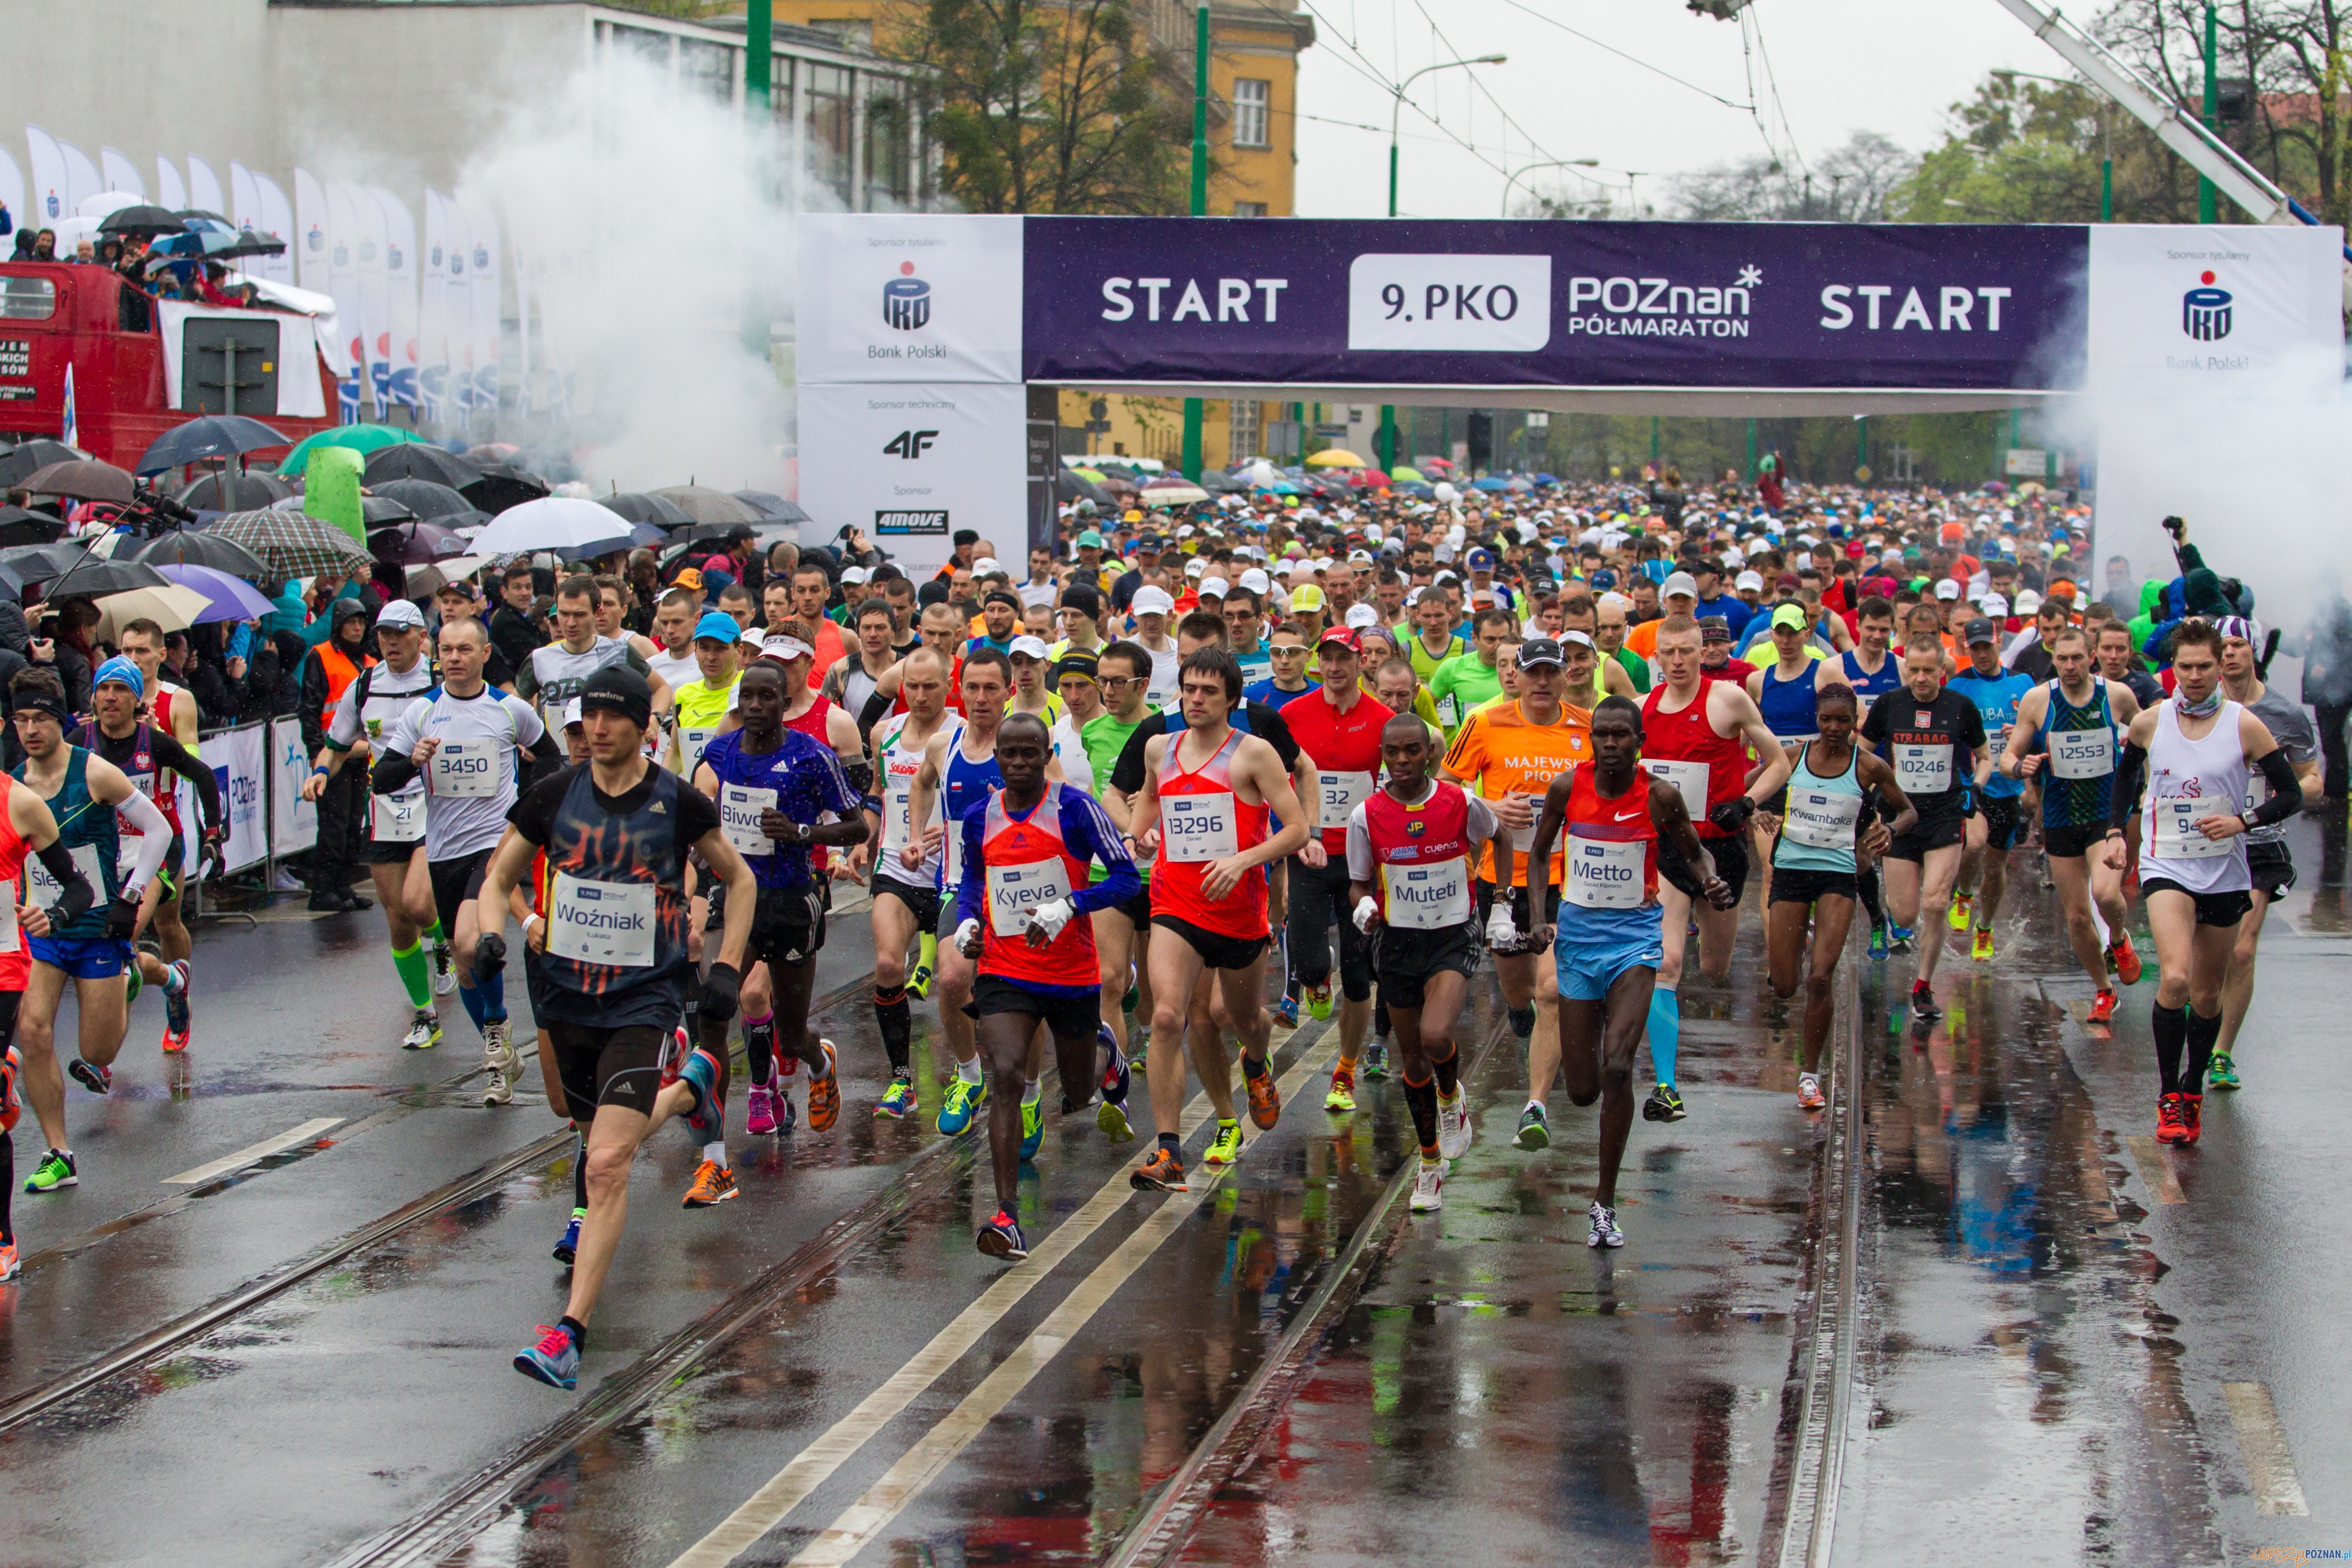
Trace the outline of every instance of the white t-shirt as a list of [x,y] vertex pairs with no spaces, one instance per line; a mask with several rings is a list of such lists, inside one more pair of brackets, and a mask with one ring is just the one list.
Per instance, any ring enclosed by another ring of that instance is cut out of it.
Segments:
[[538,714],[528,702],[489,685],[472,697],[457,698],[438,686],[412,702],[393,726],[384,747],[388,752],[409,757],[425,736],[437,737],[442,745],[423,771],[429,798],[426,845],[428,862],[446,861],[492,849],[497,845],[517,796],[516,747],[536,747],[546,734]]
[[661,649],[656,642],[656,652],[646,660],[651,674],[664,682],[673,693],[682,685],[700,680],[700,669],[693,652],[693,643],[689,641],[684,656],[674,655]]

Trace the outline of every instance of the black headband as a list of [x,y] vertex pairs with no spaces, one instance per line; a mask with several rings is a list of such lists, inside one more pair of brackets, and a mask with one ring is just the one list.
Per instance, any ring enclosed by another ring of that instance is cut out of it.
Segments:
[[62,729],[72,726],[72,714],[62,695],[41,689],[19,689],[13,694],[15,709],[18,711],[30,710],[46,714],[55,718]]

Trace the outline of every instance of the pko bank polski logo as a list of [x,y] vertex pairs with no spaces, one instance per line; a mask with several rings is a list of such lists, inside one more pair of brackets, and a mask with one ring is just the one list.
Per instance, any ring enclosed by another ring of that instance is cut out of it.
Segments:
[[901,277],[886,281],[883,292],[883,315],[887,324],[898,330],[912,331],[922,329],[929,320],[931,287],[928,281],[914,277],[915,265],[911,260],[900,263]]
[[2189,289],[2183,295],[2181,325],[2185,334],[2199,341],[2213,341],[2228,337],[2232,328],[2232,293],[2214,286],[2217,274],[2206,270],[2200,276],[2201,287]]

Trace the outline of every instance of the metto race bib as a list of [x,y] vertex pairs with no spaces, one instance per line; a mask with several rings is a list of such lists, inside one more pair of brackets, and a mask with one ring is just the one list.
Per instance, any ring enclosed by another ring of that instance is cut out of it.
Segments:
[[1857,794],[1790,789],[1782,831],[1798,843],[1819,849],[1852,850],[1863,800]]
[[1650,773],[1672,784],[1680,795],[1686,811],[1695,822],[1703,821],[1706,814],[1709,780],[1709,765],[1700,761],[1645,758],[1642,761]]
[[444,740],[432,756],[429,767],[430,788],[433,794],[455,798],[488,798],[497,793],[498,771],[492,743],[480,739],[462,741]]
[[761,828],[761,812],[777,805],[778,790],[722,784],[719,798],[722,831],[729,842],[745,857],[769,856],[774,852],[775,842]]
[[1044,904],[1070,897],[1065,862],[1057,858],[1018,865],[991,865],[985,868],[991,927],[999,937],[1020,939],[1025,932],[1032,912]]
[[653,883],[619,883],[556,873],[547,949],[549,955],[583,963],[625,967],[647,967],[654,964],[656,888]]
[[2196,798],[2168,798],[2154,801],[2153,853],[2157,858],[2173,860],[2216,858],[2231,855],[2236,846],[2233,837],[2210,841],[2194,824],[2206,817],[2235,815],[2226,801]]
[[2114,735],[2109,727],[2072,730],[2053,730],[2048,733],[2050,773],[2054,777],[2070,779],[2095,779],[2111,774],[2115,768]]
[[1460,925],[1470,920],[1472,904],[1466,858],[1456,858],[1433,864],[1412,866],[1393,864],[1384,867],[1385,921],[1401,929],[1431,930]]
[[419,793],[403,797],[374,795],[370,796],[370,833],[374,840],[386,842],[413,842],[422,840],[425,835],[427,809],[426,797]]
[[1893,748],[1898,785],[1907,793],[1937,794],[1947,792],[1951,787],[1954,747],[1950,743],[1897,744]]
[[1221,790],[1212,794],[1161,796],[1162,857],[1172,862],[1206,862],[1235,854],[1238,847],[1233,795]]
[[1587,909],[1623,909],[1639,907],[1644,901],[1647,845],[1643,841],[1618,841],[1572,838],[1567,857],[1567,884],[1563,896],[1571,904]]

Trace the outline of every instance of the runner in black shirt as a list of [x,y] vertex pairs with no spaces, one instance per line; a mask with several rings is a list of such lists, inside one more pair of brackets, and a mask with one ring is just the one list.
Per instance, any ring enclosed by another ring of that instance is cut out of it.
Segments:
[[1931,986],[1946,940],[1946,911],[1964,852],[1967,817],[1975,810],[1972,785],[1983,782],[1992,764],[1980,714],[1973,699],[1947,690],[1944,682],[1946,653],[1939,640],[1921,637],[1906,648],[1902,664],[1905,685],[1876,699],[1861,730],[1861,743],[1893,767],[1898,784],[1917,811],[1916,824],[1894,839],[1882,862],[1886,904],[1894,925],[1919,930],[1912,1009],[1914,1020],[1924,1023],[1940,1015]]

